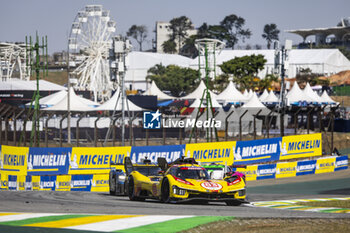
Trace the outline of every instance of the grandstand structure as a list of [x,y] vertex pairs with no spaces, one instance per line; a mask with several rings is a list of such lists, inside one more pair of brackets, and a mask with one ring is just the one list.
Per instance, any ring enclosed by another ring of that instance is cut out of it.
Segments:
[[[350,17],[346,17],[341,19],[341,20],[336,27],[318,28],[310,29],[306,29],[288,30],[285,32],[293,33],[299,35],[303,38],[303,43],[298,46],[301,47],[312,47],[313,44],[317,46],[324,45],[344,46],[350,49]],[[311,43],[306,40],[310,36],[315,36],[315,43]]]

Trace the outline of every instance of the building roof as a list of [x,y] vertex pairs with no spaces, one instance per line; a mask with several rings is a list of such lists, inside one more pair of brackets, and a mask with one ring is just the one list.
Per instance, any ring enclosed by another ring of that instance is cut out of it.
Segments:
[[[14,79],[10,79],[12,80],[4,81],[0,81],[0,90],[26,90],[33,91],[37,90],[37,85],[36,80],[24,81],[25,80]],[[67,88],[57,84],[44,80],[39,80],[39,87],[40,91],[55,91],[66,90]]]

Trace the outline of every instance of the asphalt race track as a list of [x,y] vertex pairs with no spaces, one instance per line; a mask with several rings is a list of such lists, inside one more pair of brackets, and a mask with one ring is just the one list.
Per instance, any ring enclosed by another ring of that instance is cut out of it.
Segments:
[[[105,214],[126,214],[149,215],[177,215],[222,216],[249,217],[260,217],[264,218],[269,217],[298,218],[306,217],[315,218],[350,218],[350,214],[330,213],[323,213],[256,207],[245,205],[237,207],[227,206],[223,203],[195,204],[197,203],[175,204],[166,204],[153,200],[148,200],[144,202],[136,202],[130,201],[127,197],[111,196],[106,193],[73,192],[5,191],[0,191],[0,212],[20,212],[43,213],[64,213]],[[249,202],[309,198],[350,197],[350,171],[348,169],[343,171],[339,171],[335,173],[313,175],[275,180],[269,180],[248,182],[247,197]]]

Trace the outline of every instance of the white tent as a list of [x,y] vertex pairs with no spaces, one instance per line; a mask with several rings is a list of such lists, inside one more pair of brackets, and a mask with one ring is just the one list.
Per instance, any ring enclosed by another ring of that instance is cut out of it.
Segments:
[[[29,90],[33,91],[37,90],[37,85],[36,80],[24,81],[25,80],[10,79],[12,80],[4,81],[0,81],[0,90]],[[65,90],[68,89],[60,85],[44,80],[39,80],[39,87],[40,91],[58,91]]]
[[308,99],[312,100],[312,103],[321,104],[322,102],[321,98],[313,91],[309,83],[308,82],[303,90],[303,92],[308,98]]
[[158,97],[156,98],[160,100],[171,99],[175,99],[175,97],[173,97],[164,93],[159,89],[154,81],[152,81],[151,86],[141,95],[153,95]]
[[[70,111],[77,112],[82,112],[91,111],[95,110],[95,108],[90,106],[94,106],[99,105],[99,104],[89,100],[83,98],[76,95],[73,88],[71,88],[70,93]],[[56,104],[50,107],[44,108],[41,110],[50,111],[68,111],[68,107],[67,103],[68,95],[66,94],[64,98],[63,98]]]
[[[119,92],[120,94],[120,89],[118,88],[117,90],[111,98],[107,101],[95,109],[97,111],[113,111],[115,108],[116,102],[118,101],[118,104],[116,108],[116,111],[121,111],[122,109],[122,100],[120,95],[119,100],[118,100]],[[124,105],[125,109],[125,111],[127,111],[129,107],[129,111],[142,111],[143,109],[139,107],[126,98],[126,101]]]
[[262,110],[260,114],[263,114],[261,115],[268,113],[268,109],[261,103],[256,94],[257,93],[252,93],[252,96],[247,103],[244,104],[240,109],[244,111],[247,110],[252,114],[256,114],[258,111]]
[[243,102],[247,100],[247,98],[243,96],[243,94],[237,90],[235,86],[231,80],[228,85],[225,89],[226,90],[222,91],[218,96],[217,94],[217,100],[222,100],[226,102],[226,103],[231,102],[237,103],[238,102]]
[[321,98],[322,103],[329,104],[335,104],[338,102],[336,102],[332,99],[331,99],[326,91],[323,91],[323,92],[320,98]]
[[261,96],[259,96],[259,100],[263,102],[265,98],[267,98],[269,94],[267,90],[265,88]]
[[[198,108],[200,107],[200,103],[202,101],[198,98],[188,107],[193,108]],[[212,106],[213,108],[217,108],[222,107],[216,100],[215,98],[211,98],[212,102]],[[201,106],[201,108],[203,108],[207,107],[207,103],[203,103],[207,101],[206,100],[205,98]]]
[[[297,82],[294,82],[294,84],[291,90],[287,93],[286,98],[287,98],[289,103],[291,104],[295,104],[300,102],[307,101],[307,98],[304,93],[300,88]],[[310,101],[310,100],[308,101],[309,103]]]
[[246,99],[250,99],[247,97],[249,97],[249,93],[247,89],[245,89],[243,93],[243,95]]
[[255,93],[253,90],[249,89],[247,99],[250,100],[253,96]]
[[[186,96],[180,98],[183,99],[201,99],[202,97],[206,98],[206,93],[204,96],[203,94],[206,90],[207,88],[202,79],[198,87],[191,93]],[[212,99],[217,99],[217,95],[213,93],[213,92],[209,90],[210,95]]]
[[[67,91],[65,90],[61,90],[61,91],[53,93],[53,94],[43,97],[39,99],[39,104],[41,108],[50,107],[56,104],[62,100],[67,94]],[[32,104],[33,106],[35,103],[35,101],[34,101],[26,104],[27,108],[28,107]]]
[[279,102],[279,100],[275,94],[274,94],[272,90],[271,90],[268,95],[268,96],[261,101],[264,103],[275,103]]

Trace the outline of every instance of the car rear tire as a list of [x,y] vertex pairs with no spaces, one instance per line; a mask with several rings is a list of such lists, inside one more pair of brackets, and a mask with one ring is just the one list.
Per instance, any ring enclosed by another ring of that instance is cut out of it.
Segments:
[[115,196],[116,194],[116,189],[115,180],[112,176],[112,179],[111,177],[109,181],[109,185],[110,195],[111,195]]

